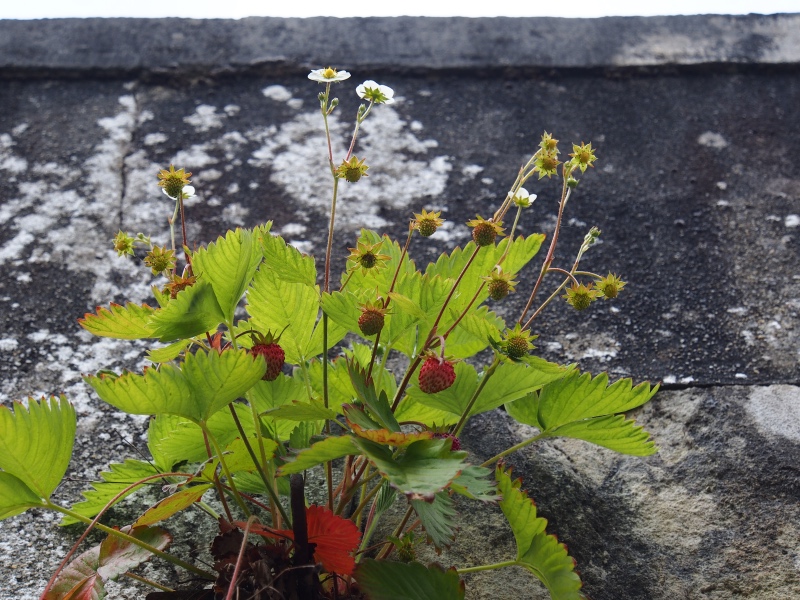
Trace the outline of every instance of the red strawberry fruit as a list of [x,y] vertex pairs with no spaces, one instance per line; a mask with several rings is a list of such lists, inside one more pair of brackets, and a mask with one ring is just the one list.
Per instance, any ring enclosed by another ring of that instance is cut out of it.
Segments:
[[285,358],[285,353],[283,349],[279,344],[280,335],[274,336],[270,331],[265,335],[255,332],[251,332],[251,336],[253,340],[253,345],[250,349],[251,355],[255,357],[262,356],[265,360],[267,368],[265,373],[262,379],[268,381],[274,381],[280,373],[284,364]]
[[419,373],[419,387],[425,394],[432,394],[440,392],[448,388],[454,383],[456,376],[452,363],[437,356],[431,356],[424,361]]

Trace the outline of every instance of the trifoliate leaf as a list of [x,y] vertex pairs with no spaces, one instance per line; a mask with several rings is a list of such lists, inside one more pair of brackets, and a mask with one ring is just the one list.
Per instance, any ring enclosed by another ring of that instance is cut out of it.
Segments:
[[[63,396],[59,399],[54,397],[38,401],[30,399],[26,408],[21,402],[15,402],[13,411],[8,407],[0,405],[0,469],[16,477],[41,498],[48,499],[62,479],[70,461],[76,429],[76,418],[73,406]],[[8,481],[9,490],[13,488],[14,498],[26,496],[16,484]]]
[[489,501],[496,501],[498,500],[496,483],[487,479],[492,475],[492,470],[484,467],[476,466],[467,466],[458,477],[451,482],[449,488],[455,492],[474,500]]
[[400,492],[413,498],[432,499],[433,495],[447,487],[458,475],[464,467],[466,452],[451,452],[449,440],[439,439],[423,440],[414,442],[408,446],[402,455],[395,457],[389,448],[361,438],[354,442],[372,462],[380,473]]
[[110,309],[98,307],[96,314],[86,313],[82,319],[78,319],[78,323],[85,329],[96,336],[120,339],[143,339],[155,336],[154,328],[149,321],[156,310],[146,304],[140,306],[129,302],[125,307],[111,302]]
[[499,504],[511,528],[515,538],[517,547],[516,564],[526,569],[536,576],[548,589],[553,600],[580,600],[586,597],[579,591],[582,586],[581,580],[574,570],[575,562],[568,554],[565,546],[559,543],[555,537],[545,532],[547,521],[536,514],[536,506],[521,489],[521,483],[519,479],[512,481],[508,471],[498,466],[496,477],[500,494],[502,498]]
[[301,472],[322,463],[349,455],[357,455],[362,453],[359,447],[355,444],[352,436],[347,435],[338,437],[330,437],[314,444],[310,447],[300,452],[295,460],[286,463],[279,470],[279,476],[287,475]]
[[587,373],[581,374],[575,371],[562,379],[549,384],[539,393],[539,420],[545,429],[551,429],[567,423],[593,417],[621,413],[640,406],[650,400],[659,387],[652,388],[646,382],[632,388],[631,379],[622,379],[609,386],[607,374],[603,373],[593,378]]
[[429,540],[433,543],[437,550],[450,546],[455,537],[457,513],[450,498],[447,493],[440,492],[435,495],[432,502],[427,502],[423,500],[412,500],[411,504],[420,520]]
[[0,470],[0,520],[8,518],[21,513],[30,508],[36,506],[41,506],[42,500],[23,482],[12,474]]
[[301,283],[313,287],[316,283],[316,270],[314,257],[302,253],[294,247],[287,244],[282,237],[271,235],[264,235],[261,240],[265,259],[266,267],[274,271],[281,280],[288,283]]
[[262,258],[261,247],[251,230],[238,229],[228,232],[224,238],[220,237],[205,248],[197,249],[192,258],[192,270],[199,281],[208,283],[212,288],[227,323],[233,322],[234,311],[251,280]]
[[642,426],[636,426],[634,419],[625,419],[624,415],[606,415],[606,416],[591,418],[573,422],[548,430],[544,433],[543,437],[568,437],[584,440],[624,454],[639,456],[653,455],[656,451],[655,443],[651,440],[648,432],[644,431]]
[[354,575],[360,589],[364,591],[371,600],[465,600],[465,585],[453,568],[446,571],[435,565],[428,567],[416,562],[402,563],[383,560],[365,559],[359,563]]
[[569,371],[570,367],[564,367],[540,359],[539,367],[533,367],[523,363],[505,363],[501,364],[481,392],[471,412],[473,415],[492,410],[507,402],[511,402],[541,388],[549,383],[562,379]]
[[216,331],[220,323],[226,321],[226,316],[219,305],[211,285],[204,281],[197,281],[195,284],[181,291],[163,308],[155,312],[151,317],[152,335],[163,342],[169,342],[180,339],[190,338],[200,334]]
[[103,400],[120,409],[132,414],[176,414],[198,422],[205,421],[216,412],[247,392],[264,374],[266,368],[263,358],[251,356],[246,350],[227,350],[220,354],[215,351],[189,354],[180,367],[165,364],[158,369],[149,369],[142,375],[127,373],[115,378],[106,376],[100,377],[90,376],[85,378]]

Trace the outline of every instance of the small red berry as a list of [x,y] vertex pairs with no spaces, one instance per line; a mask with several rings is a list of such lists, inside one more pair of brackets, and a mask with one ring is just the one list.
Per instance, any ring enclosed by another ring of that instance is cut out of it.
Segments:
[[367,307],[362,309],[362,313],[358,320],[358,326],[361,332],[366,336],[371,336],[380,332],[384,325],[385,317],[384,312],[381,308]]
[[276,379],[281,372],[285,359],[285,355],[284,351],[278,343],[273,342],[268,344],[257,344],[253,345],[250,351],[253,356],[263,356],[266,362],[267,368],[265,373],[263,379],[267,381],[272,381]]
[[441,439],[450,438],[452,441],[451,447],[451,451],[457,451],[461,449],[460,439],[453,434],[449,433],[439,432],[441,433],[434,433],[433,437],[436,439]]
[[452,363],[435,356],[428,357],[419,371],[419,387],[425,394],[432,394],[440,392],[448,388],[454,383],[456,376]]

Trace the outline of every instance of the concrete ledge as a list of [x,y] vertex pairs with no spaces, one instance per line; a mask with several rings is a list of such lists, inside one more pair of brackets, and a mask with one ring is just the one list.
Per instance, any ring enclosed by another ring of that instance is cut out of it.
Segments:
[[145,19],[65,19],[22,21],[0,21],[0,76],[74,76],[82,73],[97,76],[125,76],[177,70],[209,74],[266,70],[285,73],[329,63],[341,68],[378,67],[397,72],[466,69],[610,69],[714,64],[794,66],[800,63],[800,14],[783,15],[635,17],[613,17],[598,19],[525,18],[332,18],[286,19],[257,17],[237,20]]

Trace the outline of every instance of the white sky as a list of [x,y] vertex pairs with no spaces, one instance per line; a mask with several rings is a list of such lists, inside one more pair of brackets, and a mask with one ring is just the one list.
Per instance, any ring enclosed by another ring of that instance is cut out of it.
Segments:
[[376,2],[366,2],[339,0],[120,0],[0,0],[0,19],[23,19],[77,17],[162,17],[175,16],[191,18],[240,18],[250,16],[300,17],[321,16],[464,16],[471,17],[494,16],[530,16],[583,17],[684,14],[738,14],[757,13],[764,14],[800,12],[800,0],[671,0],[667,2],[647,2],[643,0],[571,0],[564,2],[525,0],[494,0],[490,2],[474,0],[387,0]]

